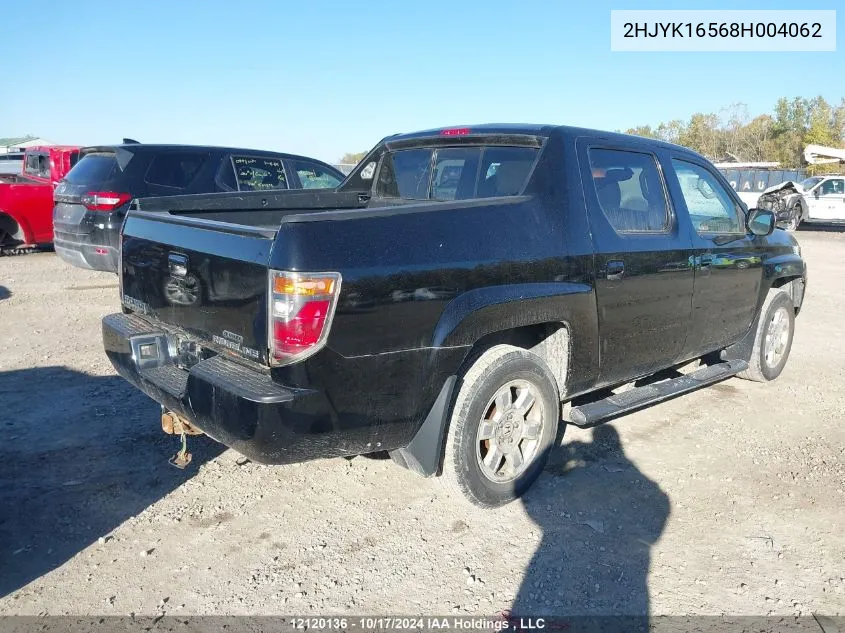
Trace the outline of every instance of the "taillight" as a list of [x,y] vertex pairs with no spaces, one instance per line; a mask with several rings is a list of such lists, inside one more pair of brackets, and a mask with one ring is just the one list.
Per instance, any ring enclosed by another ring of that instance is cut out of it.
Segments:
[[270,294],[269,323],[269,357],[271,365],[284,365],[304,359],[320,350],[326,343],[340,290],[341,278],[340,273],[304,273],[277,271],[270,271],[269,288]]
[[109,212],[128,202],[132,199],[132,195],[128,193],[110,192],[89,192],[81,197],[81,202],[87,209],[95,211],[104,211]]

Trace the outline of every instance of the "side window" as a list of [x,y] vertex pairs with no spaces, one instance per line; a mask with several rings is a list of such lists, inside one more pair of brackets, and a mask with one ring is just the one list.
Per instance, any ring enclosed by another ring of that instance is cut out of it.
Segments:
[[224,158],[219,169],[216,177],[216,181],[224,190],[231,191],[236,191],[238,187],[233,164],[232,157],[227,155]]
[[589,149],[589,158],[593,182],[601,209],[614,229],[621,233],[639,232],[656,233],[666,232],[670,228],[672,220],[661,177],[658,170],[656,158],[651,154],[625,150],[599,149]]
[[207,158],[205,154],[195,153],[167,152],[156,155],[153,159],[146,173],[145,181],[150,184],[182,189],[188,186],[197,174]]
[[843,195],[843,179],[829,179],[822,183],[820,190],[820,195]]
[[297,173],[303,189],[326,188],[335,188],[342,182],[336,175],[319,164],[306,161],[291,161],[293,168]]
[[732,234],[745,233],[740,210],[728,192],[710,171],[696,164],[681,160],[673,159],[672,163],[679,181],[682,194],[689,212],[693,225],[699,233],[727,233]]
[[277,158],[248,156],[235,156],[232,160],[234,165],[238,189],[242,191],[284,189],[289,188],[282,160]]
[[481,154],[481,148],[447,148],[437,152],[431,187],[431,198],[437,200],[444,200],[469,199],[475,197],[476,184]]

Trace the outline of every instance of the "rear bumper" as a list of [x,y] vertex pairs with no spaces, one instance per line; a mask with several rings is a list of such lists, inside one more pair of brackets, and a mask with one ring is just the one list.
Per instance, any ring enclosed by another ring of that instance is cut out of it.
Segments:
[[[184,417],[209,436],[259,463],[283,464],[361,452],[338,425],[325,394],[317,390],[286,387],[273,381],[270,376],[220,356],[200,361],[188,371],[176,366],[171,357],[167,333],[136,315],[114,314],[105,317],[102,323],[104,348],[112,364],[121,376],[160,404]],[[142,361],[141,345],[153,345],[156,351],[154,361]]]
[[66,208],[72,205],[58,204],[54,207],[53,217],[54,235],[53,241],[56,253],[61,259],[74,266],[96,270],[116,273],[118,269],[119,249],[119,233],[125,214],[117,211],[109,214],[87,210],[79,204],[68,213]]
[[57,255],[66,262],[77,267],[117,273],[119,251],[111,246],[93,243],[89,241],[74,241],[66,238],[67,236],[56,233],[54,237],[54,248]]

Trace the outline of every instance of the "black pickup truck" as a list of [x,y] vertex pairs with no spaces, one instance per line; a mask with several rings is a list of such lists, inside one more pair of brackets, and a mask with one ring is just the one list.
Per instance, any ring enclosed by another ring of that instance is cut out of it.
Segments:
[[278,464],[386,451],[401,465],[426,476],[442,474],[476,504],[495,507],[518,497],[537,478],[563,424],[591,426],[737,374],[759,382],[777,378],[786,363],[805,286],[806,267],[794,237],[775,227],[771,211],[745,209],[722,175],[701,156],[679,146],[630,136],[560,126],[484,125],[391,136],[378,143],[337,190],[199,195],[139,200],[128,215],[122,232],[120,282],[123,311],[103,318],[104,349],[119,373],[162,405],[162,424],[170,433],[204,433],[258,462]]

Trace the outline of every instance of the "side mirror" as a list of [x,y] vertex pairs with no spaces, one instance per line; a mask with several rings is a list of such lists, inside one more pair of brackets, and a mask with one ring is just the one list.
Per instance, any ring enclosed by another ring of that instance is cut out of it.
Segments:
[[813,192],[813,194],[816,199],[820,198],[820,189],[818,186]]
[[749,232],[756,236],[768,236],[773,232],[776,224],[776,216],[771,210],[763,209],[750,209],[748,216],[746,226]]

